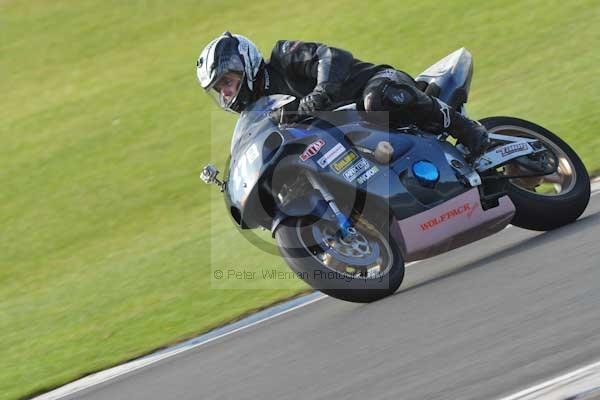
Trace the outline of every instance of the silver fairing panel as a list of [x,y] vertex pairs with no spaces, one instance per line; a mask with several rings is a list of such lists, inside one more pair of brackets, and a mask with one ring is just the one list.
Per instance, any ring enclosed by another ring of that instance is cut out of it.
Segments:
[[[426,82],[431,88],[425,89],[426,93],[431,94],[450,105],[458,109],[468,100],[468,95],[473,72],[473,63],[471,54],[467,49],[462,48],[450,54],[431,66],[414,79],[418,82]],[[439,93],[431,90],[433,86],[439,87]]]

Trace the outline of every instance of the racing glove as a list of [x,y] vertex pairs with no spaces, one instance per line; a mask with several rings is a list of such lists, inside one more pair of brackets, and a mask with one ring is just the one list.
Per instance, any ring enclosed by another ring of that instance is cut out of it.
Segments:
[[314,90],[310,93],[301,99],[298,108],[298,113],[300,117],[303,117],[313,115],[317,112],[326,110],[329,106],[333,104],[331,97],[327,93],[322,87],[316,86]]

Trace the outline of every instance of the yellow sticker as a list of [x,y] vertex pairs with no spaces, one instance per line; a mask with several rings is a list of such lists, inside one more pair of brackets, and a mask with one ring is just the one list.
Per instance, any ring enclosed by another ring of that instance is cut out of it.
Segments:
[[351,149],[350,151],[344,154],[339,158],[331,164],[331,168],[337,173],[339,173],[349,166],[350,165],[356,160],[358,159],[358,155],[353,151]]

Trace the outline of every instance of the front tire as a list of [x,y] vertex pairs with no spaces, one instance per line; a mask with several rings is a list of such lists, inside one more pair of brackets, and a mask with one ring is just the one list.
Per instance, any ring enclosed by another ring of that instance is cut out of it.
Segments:
[[[389,234],[365,228],[370,225],[355,225],[361,238],[354,248],[348,247],[342,256],[343,262],[333,256],[332,249],[339,249],[335,245],[333,235],[326,233],[338,231],[333,222],[306,217],[301,218],[289,218],[276,229],[275,236],[281,255],[296,274],[312,287],[326,294],[345,301],[365,303],[372,302],[392,294],[399,288],[404,276],[404,262],[398,245]],[[362,255],[367,256],[369,243],[374,251],[377,246],[377,260],[370,265],[357,266],[352,264],[353,259],[360,263]]]
[[[521,119],[510,117],[491,117],[479,120],[490,132],[505,135],[534,138],[538,140],[558,158],[558,168],[556,172],[550,175],[538,178],[510,179],[507,188],[508,194],[516,208],[516,213],[511,223],[516,226],[527,229],[539,231],[551,230],[573,222],[583,213],[590,199],[590,179],[585,167],[578,155],[573,151],[569,145],[556,135],[541,126]],[[518,171],[519,167],[509,164],[504,171],[512,169]]]

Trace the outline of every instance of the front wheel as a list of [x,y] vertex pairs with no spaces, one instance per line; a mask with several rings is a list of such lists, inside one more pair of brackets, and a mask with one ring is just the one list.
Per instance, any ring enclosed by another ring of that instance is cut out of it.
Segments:
[[275,236],[281,254],[294,273],[312,287],[333,297],[346,301],[366,303],[380,299],[394,293],[404,278],[404,263],[397,242],[386,232],[381,232],[366,221],[355,223],[356,235],[345,239],[340,237],[336,224],[329,221],[306,217],[288,219],[277,228]]
[[[546,231],[560,227],[576,220],[584,211],[589,201],[590,195],[590,179],[583,162],[570,146],[556,135],[544,128],[533,123],[513,117],[491,117],[480,120],[490,133],[538,139],[558,162],[556,172],[545,176],[510,179],[507,188],[508,194],[516,208],[516,213],[511,223],[516,226],[531,230]],[[505,165],[503,173],[513,176],[531,173],[516,162]]]

